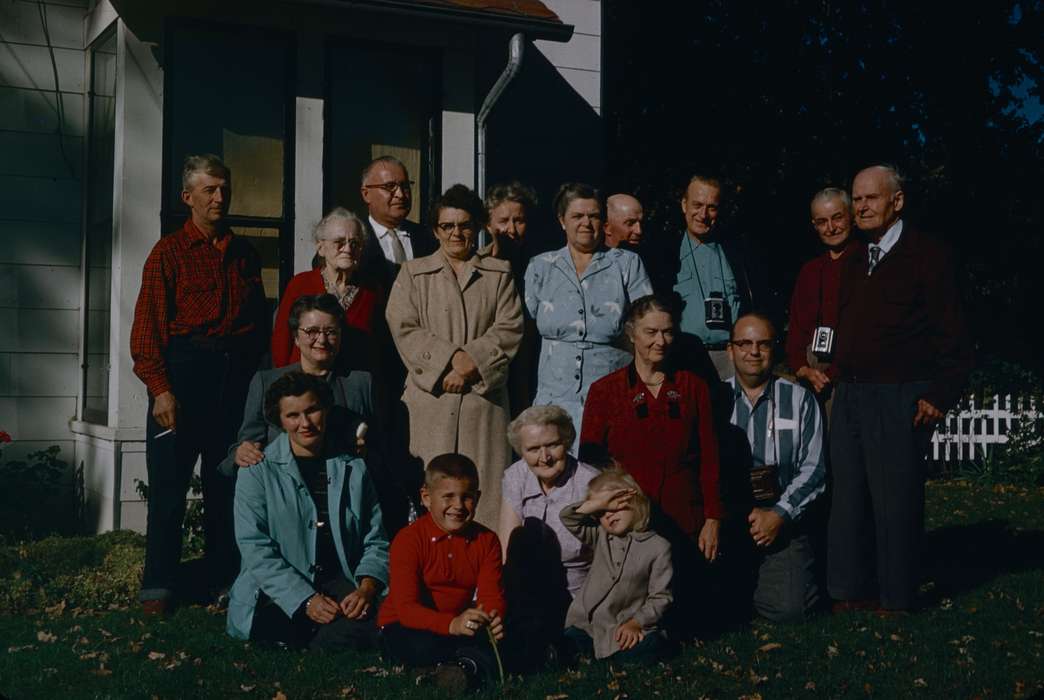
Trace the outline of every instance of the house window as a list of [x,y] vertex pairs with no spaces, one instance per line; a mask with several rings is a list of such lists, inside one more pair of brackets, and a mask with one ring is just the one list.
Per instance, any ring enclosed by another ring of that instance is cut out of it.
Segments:
[[165,134],[163,230],[169,232],[181,227],[189,212],[181,200],[181,169],[188,154],[213,153],[222,158],[232,171],[232,199],[227,221],[239,235],[249,238],[262,259],[262,278],[268,299],[276,301],[292,270],[292,115],[293,39],[285,34],[247,28],[175,23],[168,29],[165,50]]
[[410,178],[416,182],[409,219],[421,223],[438,182],[436,173],[440,106],[440,62],[438,53],[395,46],[354,42],[350,44],[331,43],[327,49],[324,173],[324,209],[342,205],[362,215],[367,211],[360,194],[360,171],[371,159],[384,155],[394,156],[406,165]]
[[87,141],[84,186],[85,197],[84,252],[85,294],[83,380],[81,421],[107,425],[109,401],[111,267],[113,223],[116,58],[116,29],[114,25],[88,48],[89,73]]

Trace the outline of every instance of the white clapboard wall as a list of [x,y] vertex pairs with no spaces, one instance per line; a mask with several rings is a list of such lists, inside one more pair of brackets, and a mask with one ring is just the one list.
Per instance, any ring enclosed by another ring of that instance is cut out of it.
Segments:
[[949,411],[932,436],[931,458],[936,461],[970,461],[984,458],[998,446],[1008,443],[1010,432],[1017,430],[1024,421],[1033,421],[1038,437],[1044,432],[1044,414],[1037,399],[1029,397],[1003,396],[996,395],[980,400],[973,396],[963,399],[953,410]]
[[57,443],[64,461],[72,460],[73,442],[68,423],[75,413],[79,381],[81,217],[81,152],[85,132],[83,22],[88,0],[45,0],[40,3],[23,0],[0,0],[0,429],[11,434],[17,442],[4,448],[4,457],[11,460]]

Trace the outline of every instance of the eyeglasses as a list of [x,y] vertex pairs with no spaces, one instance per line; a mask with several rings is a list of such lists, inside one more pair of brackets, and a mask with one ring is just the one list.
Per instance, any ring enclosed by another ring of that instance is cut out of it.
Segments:
[[762,352],[767,352],[773,348],[775,341],[773,340],[759,340],[755,341],[748,339],[742,339],[740,340],[734,340],[730,341],[730,344],[745,353],[749,353],[753,348],[756,343],[758,349]]
[[359,250],[363,248],[365,244],[365,240],[354,238],[338,238],[336,239],[323,239],[328,243],[333,244],[337,250],[342,250],[346,248],[353,250]]
[[474,223],[470,221],[460,223],[454,222],[441,222],[437,224],[437,228],[444,234],[451,234],[456,228],[463,232],[469,232],[474,231]]
[[299,332],[306,336],[309,341],[315,341],[321,333],[326,339],[333,339],[338,338],[341,332],[340,329],[331,327],[308,327],[306,328],[299,328]]
[[383,190],[390,195],[394,195],[397,190],[401,190],[405,194],[410,193],[415,181],[391,181],[382,183],[366,185],[363,186],[364,189],[371,189],[375,188]]

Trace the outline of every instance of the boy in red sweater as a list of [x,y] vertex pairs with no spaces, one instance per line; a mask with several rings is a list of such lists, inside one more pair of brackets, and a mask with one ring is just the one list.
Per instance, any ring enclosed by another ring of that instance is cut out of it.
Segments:
[[440,666],[435,680],[440,684],[475,684],[496,674],[496,663],[486,627],[499,642],[504,636],[503,616],[505,605],[501,576],[501,548],[496,534],[473,520],[480,493],[477,467],[468,457],[453,453],[436,456],[427,466],[420,499],[429,512],[397,534],[391,546],[389,592],[377,615],[385,654],[390,661],[413,667]]

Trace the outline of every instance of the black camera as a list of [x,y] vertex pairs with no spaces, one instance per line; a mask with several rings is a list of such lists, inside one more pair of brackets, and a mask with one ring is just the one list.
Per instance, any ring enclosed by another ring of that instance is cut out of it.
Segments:
[[707,328],[711,330],[729,330],[729,309],[721,292],[710,292],[704,301],[705,307],[705,323]]

